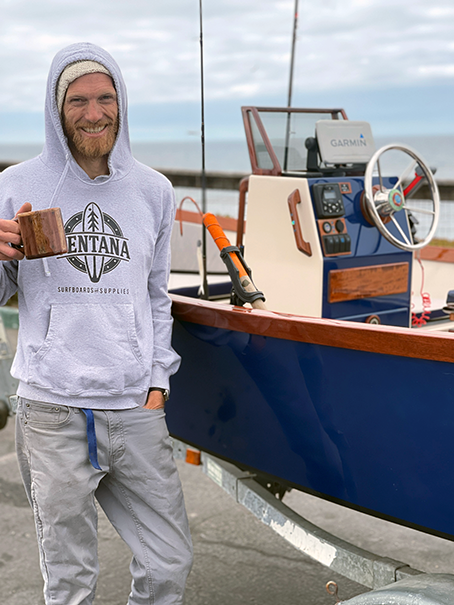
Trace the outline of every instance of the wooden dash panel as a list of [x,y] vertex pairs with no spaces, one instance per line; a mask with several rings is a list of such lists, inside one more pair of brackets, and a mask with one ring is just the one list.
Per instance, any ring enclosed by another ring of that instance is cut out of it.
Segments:
[[391,264],[352,268],[341,270],[332,270],[329,274],[329,286],[328,301],[332,303],[371,297],[404,293],[408,290],[409,267],[409,262]]

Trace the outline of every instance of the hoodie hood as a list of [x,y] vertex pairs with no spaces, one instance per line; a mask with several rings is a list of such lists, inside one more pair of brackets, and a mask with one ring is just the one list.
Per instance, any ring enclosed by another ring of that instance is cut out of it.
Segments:
[[[62,49],[55,57],[51,65],[47,83],[45,110],[45,145],[41,156],[43,161],[54,171],[61,173],[69,166],[73,175],[86,182],[99,183],[121,179],[130,171],[134,162],[130,145],[127,112],[127,98],[126,87],[119,67],[111,55],[102,48],[90,43],[77,43]],[[75,161],[70,151],[66,137],[64,133],[57,105],[56,93],[58,81],[62,72],[69,64],[84,60],[96,61],[105,67],[112,75],[117,95],[119,118],[119,128],[116,140],[108,159],[110,174],[106,176],[100,176],[92,181],[84,171]]]

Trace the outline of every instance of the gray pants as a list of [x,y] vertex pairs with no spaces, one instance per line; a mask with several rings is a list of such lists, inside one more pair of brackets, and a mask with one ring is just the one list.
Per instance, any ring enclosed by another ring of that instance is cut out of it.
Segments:
[[133,577],[129,605],[167,605],[183,603],[184,586],[192,563],[192,546],[180,482],[174,461],[163,410],[150,410],[139,408],[117,411],[94,411],[98,449],[98,459],[102,470],[97,470],[89,463],[85,415],[77,408],[35,402],[21,398],[18,407],[16,430],[17,454],[25,488],[35,516],[46,605],[89,605],[93,602],[99,568],[97,556],[97,521],[96,498],[112,524],[131,549],[133,556],[130,568]]

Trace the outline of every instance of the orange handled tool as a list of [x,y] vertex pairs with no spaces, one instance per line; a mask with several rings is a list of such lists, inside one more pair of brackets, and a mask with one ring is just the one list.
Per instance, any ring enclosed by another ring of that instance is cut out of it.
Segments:
[[[223,249],[232,246],[229,240],[226,236],[215,215],[209,213],[203,214],[203,221],[205,226],[208,230],[221,253]],[[235,252],[231,252],[228,254],[239,271],[240,278],[247,276],[246,270]]]
[[264,298],[263,293],[259,292],[254,285],[250,276],[250,272],[238,248],[231,245],[216,217],[210,213],[203,214],[203,222],[221,252],[221,256],[226,265],[233,283],[234,290],[238,298],[243,302],[249,302],[253,307],[257,308],[266,309],[263,302]]

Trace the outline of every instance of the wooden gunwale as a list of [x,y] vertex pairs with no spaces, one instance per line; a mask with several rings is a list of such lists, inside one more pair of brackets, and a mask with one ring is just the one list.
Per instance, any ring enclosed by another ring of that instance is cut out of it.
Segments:
[[419,332],[415,329],[399,328],[335,320],[313,318],[262,310],[238,307],[171,294],[173,304],[172,311],[174,317],[180,321],[293,341],[395,356],[454,363],[454,334],[447,333]]
[[426,260],[439,262],[454,263],[454,248],[450,248],[441,246],[433,246],[429,245],[419,251],[421,260]]

